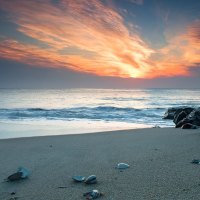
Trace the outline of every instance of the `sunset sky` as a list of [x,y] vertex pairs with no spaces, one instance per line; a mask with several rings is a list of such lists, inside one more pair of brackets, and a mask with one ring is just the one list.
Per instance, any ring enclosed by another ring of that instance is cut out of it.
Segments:
[[125,88],[148,87],[167,87],[200,88],[200,0],[0,0],[0,88],[39,88],[92,87],[112,88],[113,87]]

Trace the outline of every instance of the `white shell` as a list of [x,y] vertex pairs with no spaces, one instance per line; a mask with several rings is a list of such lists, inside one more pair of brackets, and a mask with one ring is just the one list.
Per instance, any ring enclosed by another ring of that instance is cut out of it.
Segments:
[[99,191],[95,189],[91,191],[83,194],[83,196],[86,196],[88,200],[91,199],[95,199],[101,196],[103,194],[99,192]]
[[93,190],[92,190],[90,195],[91,195],[92,198],[96,198],[100,196],[101,195],[99,191],[95,189]]
[[117,165],[117,169],[126,169],[130,167],[127,163],[118,163]]

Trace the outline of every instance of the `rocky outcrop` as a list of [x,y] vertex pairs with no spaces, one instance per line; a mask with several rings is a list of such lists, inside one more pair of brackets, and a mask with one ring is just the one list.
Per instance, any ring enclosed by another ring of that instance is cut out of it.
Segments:
[[192,124],[199,126],[200,126],[200,107],[198,108],[193,110],[186,118],[190,121],[192,122]]
[[180,111],[182,112],[177,112],[179,113],[175,114],[173,121],[176,125],[177,124],[182,120],[188,116],[186,115],[190,114],[184,111]]
[[165,113],[163,119],[173,119],[174,124],[175,122],[175,127],[178,128],[180,127],[184,129],[195,129],[199,127],[200,125],[200,106],[199,108],[185,107],[177,107],[175,108],[169,108]]
[[177,110],[175,113],[173,121],[176,125],[181,121],[185,119],[194,109],[195,108],[188,107],[184,107],[184,108]]
[[165,113],[163,117],[163,119],[170,119],[174,120],[175,116],[176,116],[181,112],[183,111],[187,113],[188,114],[193,110],[195,109],[191,107],[181,106],[183,107],[176,107],[168,108],[168,109]]
[[198,127],[198,126],[188,123],[185,124],[181,126],[183,127],[180,128],[185,129],[197,129]]
[[176,128],[183,127],[184,124],[188,124],[188,123],[196,126],[200,126],[200,107],[195,109],[191,112],[185,117],[176,123],[174,124],[176,124]]

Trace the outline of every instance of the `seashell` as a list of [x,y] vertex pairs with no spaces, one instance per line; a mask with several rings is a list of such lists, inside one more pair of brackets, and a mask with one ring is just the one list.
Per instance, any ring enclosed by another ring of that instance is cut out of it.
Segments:
[[21,172],[17,172],[7,177],[6,181],[15,181],[23,179],[22,178],[22,173]]
[[6,181],[16,181],[27,178],[29,175],[29,171],[26,169],[22,167],[19,167],[17,172],[7,177]]
[[90,176],[86,178],[84,182],[87,184],[94,184],[98,181],[96,179],[96,175],[90,175]]
[[98,191],[98,190],[95,189],[91,191],[83,194],[84,197],[85,195],[86,199],[90,200],[95,199],[103,195],[103,194]]
[[18,172],[22,173],[22,177],[23,179],[28,177],[30,173],[28,170],[22,167],[19,167],[18,170]]
[[73,176],[72,179],[76,182],[83,182],[85,179],[85,177],[83,176]]
[[200,164],[200,160],[198,159],[193,159],[191,163],[194,164]]
[[117,165],[117,169],[126,169],[130,167],[128,164],[124,163],[118,163]]

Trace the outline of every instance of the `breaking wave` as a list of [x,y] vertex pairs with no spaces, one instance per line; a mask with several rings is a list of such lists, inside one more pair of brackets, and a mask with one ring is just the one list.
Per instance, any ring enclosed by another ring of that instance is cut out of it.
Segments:
[[98,106],[96,107],[76,107],[72,108],[52,109],[35,108],[17,109],[0,109],[0,118],[3,119],[33,119],[62,120],[83,119],[96,120],[115,121],[132,122],[139,119],[141,120],[145,118],[155,118],[160,119],[164,111],[164,107],[163,109],[159,108],[155,108],[139,109],[129,107],[121,108],[123,107],[105,106]]

